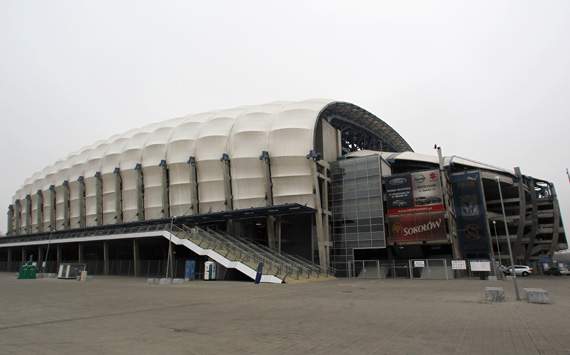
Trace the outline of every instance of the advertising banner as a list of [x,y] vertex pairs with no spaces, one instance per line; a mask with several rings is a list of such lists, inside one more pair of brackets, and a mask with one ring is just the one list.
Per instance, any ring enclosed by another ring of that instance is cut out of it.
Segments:
[[451,260],[452,268],[454,270],[465,270],[467,269],[466,260]]
[[393,175],[385,179],[385,183],[387,198],[388,216],[397,216],[414,213],[437,212],[444,211],[443,198],[440,179],[440,173],[437,169],[419,172]]
[[456,220],[459,243],[464,257],[489,257],[489,232],[486,213],[485,199],[483,194],[481,178],[479,171],[471,171],[462,173],[452,174],[451,179],[454,197],[454,203],[456,214]]
[[447,239],[446,234],[444,213],[438,212],[440,213],[431,213],[409,214],[389,218],[390,232],[388,240],[392,243],[400,243],[424,241],[432,241],[445,240]]

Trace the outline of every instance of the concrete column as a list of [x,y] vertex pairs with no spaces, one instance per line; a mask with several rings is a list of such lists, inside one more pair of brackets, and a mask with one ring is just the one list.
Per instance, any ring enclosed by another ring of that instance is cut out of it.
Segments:
[[275,229],[276,233],[277,249],[277,250],[280,255],[282,248],[282,242],[281,238],[282,234],[281,227],[282,229],[282,221],[281,217],[277,217],[276,220]]
[[79,207],[80,213],[79,211],[80,218],[79,219],[80,228],[85,228],[86,226],[86,192],[84,178],[83,176],[82,176],[78,178],[79,186]]
[[144,179],[142,165],[137,163],[135,170],[137,173],[137,221],[145,221],[144,204]]
[[122,202],[122,179],[119,168],[115,168],[113,173],[115,178],[114,180],[115,186],[115,219],[117,224],[123,223]]
[[160,162],[161,172],[161,177],[162,193],[161,197],[162,201],[162,218],[170,218],[169,189],[169,182],[168,169],[167,164],[165,159]]
[[43,194],[41,190],[36,191],[37,198],[36,205],[37,211],[36,218],[37,228],[37,232],[43,232]]
[[50,225],[50,231],[54,231],[57,229],[56,226],[56,192],[55,187],[56,186],[52,185],[49,188],[49,196],[48,196],[50,203],[49,215]]
[[12,250],[11,248],[7,248],[7,267],[8,267],[7,271],[11,271],[12,257]]
[[104,275],[109,275],[109,243],[108,241],[104,241],[103,244],[103,253],[104,271]]
[[59,243],[56,247],[56,256],[57,270],[59,270],[59,266],[62,262],[62,248],[60,244]]
[[224,153],[220,159],[223,165],[224,186],[225,200],[225,210],[228,211],[233,210],[233,200],[231,184],[231,172],[230,159],[228,154]]
[[70,229],[70,194],[69,183],[66,179],[63,183],[63,188],[64,186],[63,192],[64,196],[63,197],[63,203],[64,213],[63,211],[64,218],[63,225],[63,229],[66,230]]
[[15,234],[14,227],[14,207],[13,205],[9,205],[7,215],[7,235],[9,236]]
[[140,259],[139,242],[137,239],[133,239],[133,261],[134,277],[136,277],[140,276]]
[[78,246],[78,261],[79,263],[83,263],[84,261],[84,249],[83,244],[79,243]]
[[26,207],[26,213],[25,217],[26,221],[26,228],[25,233],[27,234],[31,234],[32,232],[32,226],[31,228],[32,220],[32,200],[31,195],[27,194],[26,197],[25,201]]
[[22,247],[21,250],[21,261],[22,263],[26,262],[26,251],[24,247]]
[[265,190],[265,194],[266,206],[273,206],[273,200],[272,181],[270,163],[270,159],[268,151],[263,151],[259,159],[263,161],[264,165]]
[[188,163],[190,166],[190,174],[191,196],[191,208],[192,214],[200,214],[199,205],[199,195],[197,173],[197,165],[196,161],[194,157],[190,157]]
[[96,209],[96,217],[95,221],[97,226],[103,225],[103,183],[102,176],[100,172],[96,172],[95,177]]
[[267,239],[268,247],[274,250],[277,250],[277,242],[275,232],[275,217],[273,216],[267,216],[266,221]]
[[42,266],[42,262],[44,257],[43,252],[43,248],[42,246],[38,246],[37,253],[37,266],[39,270]]

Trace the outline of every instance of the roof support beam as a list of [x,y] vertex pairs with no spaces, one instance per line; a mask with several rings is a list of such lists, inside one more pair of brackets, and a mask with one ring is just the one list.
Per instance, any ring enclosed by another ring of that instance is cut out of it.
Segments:
[[96,216],[95,221],[97,226],[103,225],[103,183],[102,176],[100,172],[95,173],[95,191],[96,199],[95,197],[96,209]]
[[161,205],[162,203],[161,216],[163,218],[170,218],[170,212],[169,189],[169,172],[166,160],[161,160],[159,165],[161,169]]
[[140,163],[135,166],[135,170],[137,175],[137,192],[136,190],[137,196],[137,221],[145,221],[144,200],[144,179],[142,166]]

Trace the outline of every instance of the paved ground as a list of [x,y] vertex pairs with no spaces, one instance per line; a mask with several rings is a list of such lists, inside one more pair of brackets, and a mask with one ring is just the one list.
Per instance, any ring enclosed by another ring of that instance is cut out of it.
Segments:
[[503,285],[512,299],[512,283],[471,280],[437,281],[415,280],[339,280],[307,284],[258,286],[241,282],[194,282],[189,284],[164,286],[148,285],[141,279],[117,278],[96,278],[85,283],[52,279],[34,280],[16,280],[13,274],[0,273],[0,354],[129,354],[217,354],[221,353],[359,354],[570,354],[570,278],[526,279],[522,282],[525,287],[543,287],[550,291],[554,305],[536,305],[510,300],[503,304],[482,304],[482,291],[485,285]]

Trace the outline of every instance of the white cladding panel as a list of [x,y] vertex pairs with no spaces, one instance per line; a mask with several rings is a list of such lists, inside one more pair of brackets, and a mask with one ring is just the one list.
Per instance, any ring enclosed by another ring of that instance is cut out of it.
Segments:
[[59,185],[57,185],[55,189],[56,193],[56,230],[63,230],[65,225],[64,214],[64,204],[65,188],[63,184]]
[[[39,173],[34,174],[15,197],[24,200],[26,194],[34,195],[38,189],[47,190],[51,184],[56,186],[56,209],[58,228],[63,224],[63,181],[68,180],[70,184],[70,216],[72,229],[79,227],[79,186],[77,179],[84,175],[86,184],[86,218],[89,225],[95,224],[95,173],[101,171],[103,181],[103,224],[115,223],[119,211],[114,211],[118,196],[122,196],[125,222],[137,220],[137,173],[134,169],[137,164],[142,164],[145,186],[145,218],[158,218],[162,213],[162,176],[158,166],[161,160],[167,160],[169,172],[169,197],[172,215],[191,214],[192,190],[188,160],[191,156],[196,158],[198,169],[200,212],[204,213],[225,210],[224,177],[224,163],[220,161],[222,154],[227,153],[231,160],[232,190],[234,209],[264,206],[265,200],[264,163],[258,159],[262,151],[268,151],[270,156],[274,199],[274,204],[297,203],[313,206],[311,164],[305,157],[313,147],[315,123],[320,112],[330,101],[313,100],[300,102],[278,102],[257,106],[248,106],[188,116],[153,124],[118,135],[85,148]],[[115,191],[115,178],[112,171],[120,167],[123,181],[123,191]]]
[[85,187],[85,206],[86,210],[85,214],[86,218],[86,226],[97,226],[97,198],[96,194],[97,180],[94,176],[89,176],[84,179]]
[[38,203],[38,195],[39,194],[35,193],[32,196],[32,219],[31,223],[32,227],[32,233],[35,233],[39,231],[38,226],[37,220],[38,216],[38,212],[39,212],[37,207]]

